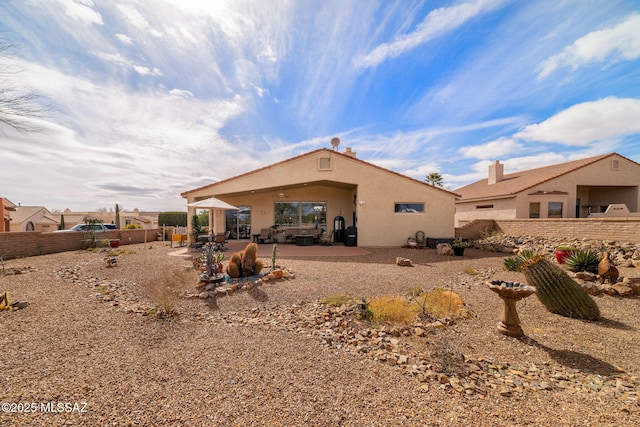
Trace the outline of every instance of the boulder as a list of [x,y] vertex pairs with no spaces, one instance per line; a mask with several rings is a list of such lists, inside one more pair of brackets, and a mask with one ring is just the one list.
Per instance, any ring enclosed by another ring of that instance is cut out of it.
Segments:
[[612,287],[618,295],[623,296],[625,296],[632,295],[634,292],[632,288],[624,284],[620,283],[615,283]]
[[447,243],[439,243],[441,244],[437,244],[436,248],[437,254],[442,255],[448,256],[452,256],[454,255],[453,250],[451,245]]

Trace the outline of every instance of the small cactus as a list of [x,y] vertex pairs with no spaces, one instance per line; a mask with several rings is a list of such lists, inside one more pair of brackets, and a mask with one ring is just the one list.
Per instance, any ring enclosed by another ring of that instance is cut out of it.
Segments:
[[272,251],[271,264],[271,268],[274,269],[276,268],[276,263],[277,245],[275,244],[274,243]]
[[536,294],[541,302],[550,312],[567,317],[591,320],[597,320],[600,316],[599,307],[580,285],[570,278],[564,270],[548,261],[542,255],[531,259],[523,264],[524,275],[529,285],[536,287]]

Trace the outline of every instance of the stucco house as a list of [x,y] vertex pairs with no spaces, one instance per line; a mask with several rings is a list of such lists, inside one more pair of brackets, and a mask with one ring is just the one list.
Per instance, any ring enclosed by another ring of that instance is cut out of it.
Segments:
[[11,216],[11,231],[31,231],[50,232],[58,229],[58,224],[52,213],[44,207],[40,206],[16,206],[14,211]]
[[[64,216],[65,229],[69,229],[75,225],[84,222],[86,218],[94,218],[106,223],[110,223],[115,224],[115,211],[76,212],[66,209],[62,212],[55,213],[54,216],[59,224]],[[145,229],[150,229],[158,227],[158,211],[150,212],[140,211],[136,208],[132,211],[120,211],[120,224],[122,228],[130,224],[136,224]]]
[[2,220],[0,223],[0,232],[6,232],[10,231],[11,214],[15,209],[16,205],[7,199],[0,197],[0,210],[2,213]]
[[593,214],[603,213],[612,205],[625,205],[630,213],[640,213],[640,165],[616,152],[508,174],[504,174],[504,165],[496,160],[490,165],[487,178],[454,190],[461,196],[456,202],[456,226],[462,226],[476,219],[568,218],[586,218]]
[[[450,238],[454,237],[454,205],[456,194],[358,159],[355,152],[348,148],[344,152],[328,149],[319,149],[249,172],[202,187],[180,193],[190,203],[214,197],[239,208],[239,210],[212,209],[213,227],[216,232],[230,230],[233,238],[254,238],[262,230],[277,225],[278,231],[290,229],[303,234],[322,229],[335,242],[345,242],[342,228],[356,227],[357,246],[378,247],[401,246],[418,231],[423,231],[427,237]],[[189,230],[196,208],[188,207]]]

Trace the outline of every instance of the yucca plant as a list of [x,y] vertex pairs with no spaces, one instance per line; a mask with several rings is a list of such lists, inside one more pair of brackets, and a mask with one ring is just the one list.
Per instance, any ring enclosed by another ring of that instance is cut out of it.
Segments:
[[518,254],[514,256],[506,258],[504,261],[504,268],[508,271],[520,271],[523,264],[527,261],[539,254],[531,250],[523,250]]
[[598,267],[600,260],[600,253],[596,250],[591,249],[589,250],[584,250],[580,249],[571,253],[569,257],[565,259],[565,265],[571,272],[580,272],[584,271],[596,274],[598,273]]

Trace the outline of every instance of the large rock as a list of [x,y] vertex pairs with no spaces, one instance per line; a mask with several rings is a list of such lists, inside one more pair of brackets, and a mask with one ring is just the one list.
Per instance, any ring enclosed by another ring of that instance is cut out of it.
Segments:
[[624,284],[620,283],[617,283],[612,286],[616,293],[621,296],[625,296],[632,295],[634,292],[632,288]]
[[447,243],[439,243],[441,244],[437,244],[436,248],[437,254],[448,256],[453,256],[453,250],[451,245]]

